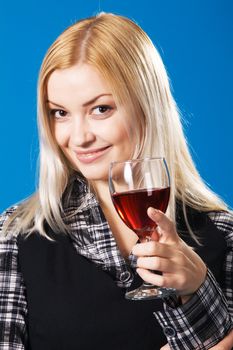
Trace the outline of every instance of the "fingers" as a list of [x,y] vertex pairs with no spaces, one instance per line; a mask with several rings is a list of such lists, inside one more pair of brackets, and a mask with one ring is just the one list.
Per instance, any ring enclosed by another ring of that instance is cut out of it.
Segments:
[[175,265],[170,260],[165,258],[156,257],[152,256],[154,257],[139,257],[137,260],[137,267],[139,268],[158,271],[165,273],[164,272],[168,273],[172,273],[176,271],[175,269]]
[[[181,296],[189,296],[197,290],[203,282],[206,277],[207,267],[198,255],[190,248],[184,244],[181,239],[177,244],[169,244],[152,241],[145,243],[139,243],[133,247],[132,252],[134,255],[138,256],[137,263],[137,272],[144,281],[161,287],[170,288],[175,288]],[[162,272],[160,274],[156,273],[156,271]]]
[[[140,277],[147,283],[154,285],[158,287],[168,288],[172,288],[176,289],[179,295],[184,295],[183,291],[185,290],[186,286],[186,279],[184,275],[174,274],[171,273],[159,274],[154,271],[149,271],[151,270],[141,268],[137,268],[137,272]],[[185,293],[190,296],[190,293]]]
[[160,256],[166,258],[171,258],[173,255],[173,251],[172,247],[166,244],[162,244],[158,242],[152,241],[149,242],[136,244],[132,249],[132,253],[137,256]]
[[139,276],[147,283],[149,283],[159,287],[166,287],[163,275],[159,275],[146,269],[138,268],[136,270]]
[[[150,207],[148,210],[148,214],[157,225],[159,230],[159,240],[137,244],[132,248],[132,253],[138,257],[137,266],[138,264],[137,272],[144,281],[161,287],[170,288],[175,288],[179,294],[185,298],[193,294],[200,286],[206,278],[207,268],[205,264],[202,260],[177,234],[175,226],[169,218],[163,213]],[[161,274],[155,272],[157,271],[161,272]]]

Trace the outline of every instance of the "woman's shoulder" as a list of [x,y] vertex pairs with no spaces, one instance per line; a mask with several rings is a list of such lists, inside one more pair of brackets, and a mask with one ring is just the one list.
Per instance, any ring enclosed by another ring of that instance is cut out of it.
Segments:
[[13,230],[7,228],[6,230],[3,229],[5,224],[10,217],[17,211],[18,205],[14,205],[4,211],[0,216],[0,274],[3,282],[4,281],[10,280],[10,277],[13,273],[15,277],[18,273],[18,245],[17,236]]
[[208,216],[211,220],[216,226],[224,235],[226,239],[226,240],[230,240],[233,241],[233,212],[229,210],[230,211],[225,211],[221,210],[223,211],[214,211],[208,212]]
[[11,231],[10,228],[8,233],[8,230],[4,232],[4,225],[7,224],[8,219],[10,219],[16,212],[19,206],[19,204],[15,204],[8,208],[0,214],[0,242],[12,240],[14,240],[15,234],[14,236],[13,232],[9,232]]
[[15,212],[19,206],[19,204],[15,204],[11,206],[3,211],[0,215],[0,230],[2,226],[7,219],[14,213],[15,213]]

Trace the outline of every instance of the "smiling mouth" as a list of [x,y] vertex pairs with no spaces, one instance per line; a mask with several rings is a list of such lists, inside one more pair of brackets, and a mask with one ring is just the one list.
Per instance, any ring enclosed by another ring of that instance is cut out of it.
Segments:
[[96,160],[98,158],[104,154],[110,147],[111,146],[107,146],[105,147],[87,152],[75,152],[76,156],[77,157],[79,161],[84,162],[88,162]]

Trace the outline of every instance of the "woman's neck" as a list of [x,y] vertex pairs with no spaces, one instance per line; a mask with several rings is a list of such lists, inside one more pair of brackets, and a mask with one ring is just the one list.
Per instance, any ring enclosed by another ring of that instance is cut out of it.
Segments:
[[106,207],[113,206],[112,200],[111,197],[109,190],[108,183],[107,181],[96,181],[92,183],[91,184],[91,185],[96,196],[102,208]]
[[135,245],[138,240],[138,238],[134,232],[128,227],[126,225],[120,218],[116,211],[112,201],[107,182],[95,182],[92,186],[96,195],[100,205],[108,222],[114,237],[120,250],[122,254],[125,258],[129,255],[131,251],[133,246]]

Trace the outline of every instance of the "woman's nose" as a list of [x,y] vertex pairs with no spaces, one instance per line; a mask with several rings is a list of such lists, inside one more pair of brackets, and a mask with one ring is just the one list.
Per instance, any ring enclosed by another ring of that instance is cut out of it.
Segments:
[[75,116],[72,121],[71,128],[70,140],[72,144],[79,147],[83,147],[89,144],[95,140],[95,135],[89,124],[87,120],[86,121],[83,117],[77,116]]

